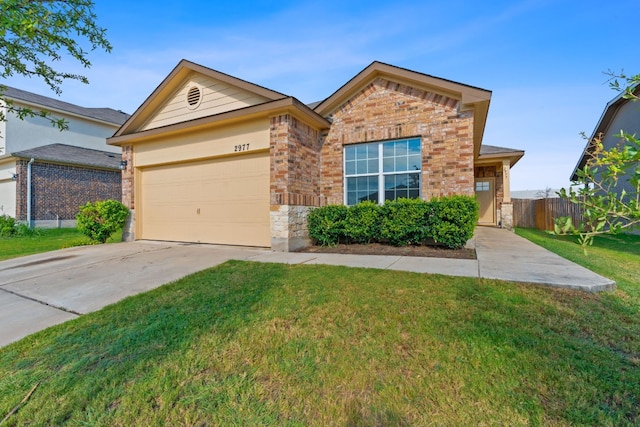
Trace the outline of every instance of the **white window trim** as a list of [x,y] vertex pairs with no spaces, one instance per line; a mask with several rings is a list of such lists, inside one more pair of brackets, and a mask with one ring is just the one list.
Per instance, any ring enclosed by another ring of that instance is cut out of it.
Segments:
[[342,150],[343,157],[342,161],[343,169],[343,205],[350,206],[348,203],[347,178],[354,178],[376,176],[378,177],[378,204],[382,205],[385,201],[385,176],[398,175],[414,173],[419,173],[420,179],[419,195],[418,198],[422,199],[422,183],[423,177],[422,150],[422,146],[420,148],[420,155],[421,159],[420,170],[416,171],[383,172],[383,147],[384,143],[403,141],[418,139],[422,145],[422,138],[399,138],[401,139],[368,142],[349,144],[349,146],[372,144],[378,144],[378,172],[373,174],[369,173],[365,174],[355,174],[347,176],[346,171],[346,150],[344,145]]

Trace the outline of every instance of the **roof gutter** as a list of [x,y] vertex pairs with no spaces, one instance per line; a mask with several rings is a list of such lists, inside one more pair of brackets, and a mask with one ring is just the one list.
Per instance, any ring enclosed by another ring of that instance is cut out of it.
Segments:
[[31,158],[27,165],[27,222],[27,226],[32,229],[32,205],[31,201],[32,197],[32,187],[31,183],[32,179],[32,165],[36,159]]

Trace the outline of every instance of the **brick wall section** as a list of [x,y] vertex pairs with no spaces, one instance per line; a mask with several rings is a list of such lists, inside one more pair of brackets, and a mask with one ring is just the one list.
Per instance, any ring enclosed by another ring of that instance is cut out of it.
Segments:
[[[61,220],[74,220],[80,206],[90,202],[109,199],[121,200],[121,171],[82,168],[75,166],[46,163],[35,161],[32,165],[32,220],[51,220],[57,217]],[[27,214],[27,160],[18,160],[18,167],[19,173],[16,217],[21,220],[26,220]]]
[[420,137],[422,142],[423,169],[422,184],[422,195],[425,200],[437,196],[456,194],[474,195],[473,111],[459,111],[459,101],[442,95],[418,89],[384,79],[378,78],[348,101],[333,114],[333,122],[322,149],[321,180],[321,194],[329,204],[343,204],[343,146],[349,144],[413,137]]
[[122,160],[127,161],[127,165],[126,169],[122,171],[122,203],[131,210],[135,209],[134,184],[134,173],[133,150],[132,145],[122,146]]
[[319,194],[321,137],[319,131],[290,115],[281,115],[270,118],[271,185],[271,205],[273,210],[282,205],[309,206],[321,206],[323,201]]

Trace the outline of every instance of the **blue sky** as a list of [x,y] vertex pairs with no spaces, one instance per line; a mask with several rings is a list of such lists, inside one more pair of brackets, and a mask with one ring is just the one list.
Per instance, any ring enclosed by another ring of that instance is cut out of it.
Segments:
[[[178,2],[97,0],[95,10],[114,48],[111,53],[91,52],[92,69],[82,70],[72,63],[60,62],[59,68],[87,75],[91,85],[65,82],[61,99],[87,107],[111,107],[132,113],[183,58],[295,97],[307,103],[326,98],[374,60],[376,60],[493,91],[484,140],[485,144],[524,149],[527,154],[512,170],[512,190],[555,188],[569,185],[568,179],[584,146],[580,132],[591,134],[607,102],[617,95],[607,84],[606,70],[640,73],[640,58],[631,42],[637,39],[637,25],[633,23],[638,1],[553,0],[471,1],[465,0],[431,1],[257,1],[234,2],[182,0]],[[40,82],[13,77],[6,84],[50,96],[56,96]]]

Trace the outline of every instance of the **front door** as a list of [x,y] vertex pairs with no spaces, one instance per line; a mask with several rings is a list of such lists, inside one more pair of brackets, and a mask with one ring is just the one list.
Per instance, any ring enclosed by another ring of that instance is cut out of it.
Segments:
[[482,225],[496,225],[495,189],[495,178],[477,178],[475,184],[475,193],[480,207],[478,224]]

